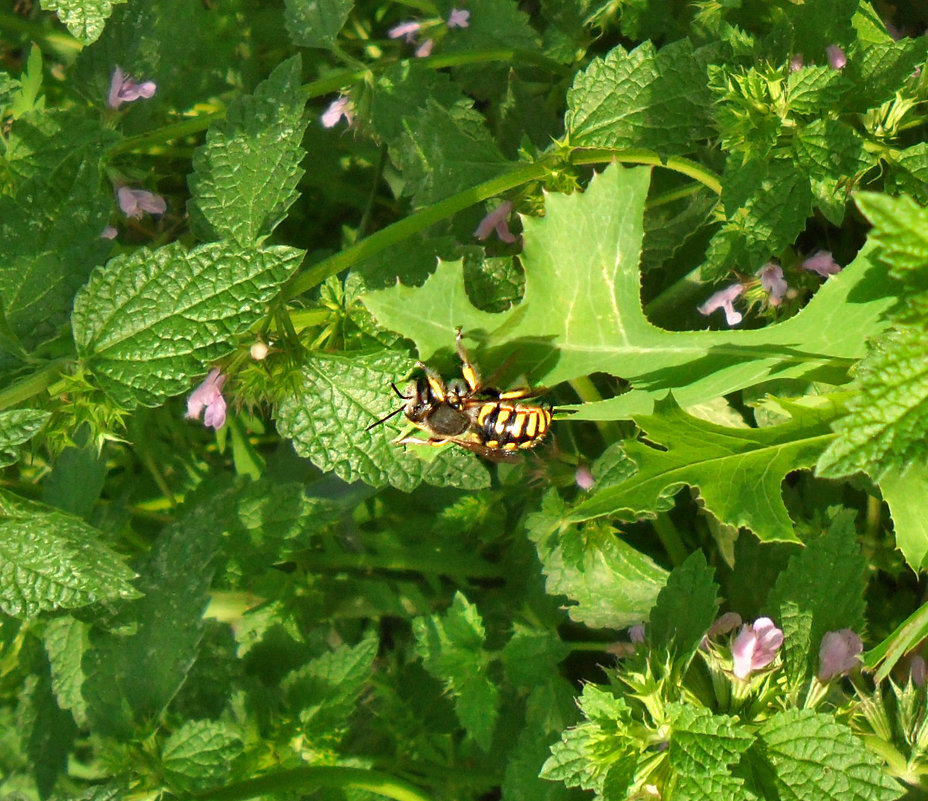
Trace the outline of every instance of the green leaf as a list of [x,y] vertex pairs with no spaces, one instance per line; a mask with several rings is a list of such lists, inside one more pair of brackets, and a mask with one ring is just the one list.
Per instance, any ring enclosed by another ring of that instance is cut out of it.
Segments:
[[852,84],[840,71],[827,66],[810,65],[790,72],[786,81],[787,100],[789,109],[796,114],[818,116],[822,108],[831,108],[836,106],[841,96],[849,90]]
[[512,636],[503,649],[501,656],[509,681],[517,686],[536,687],[551,679],[551,675],[557,675],[557,665],[569,655],[571,649],[554,632],[544,629],[531,628],[516,622]]
[[166,778],[173,787],[188,792],[221,785],[231,773],[231,762],[243,752],[243,740],[238,728],[227,722],[208,720],[188,720],[173,732],[162,745],[161,762]]
[[714,777],[722,781],[733,765],[737,764],[743,754],[754,742],[754,736],[741,726],[736,718],[714,714],[708,709],[676,703],[667,705],[667,712],[672,726],[669,749],[670,765],[677,774],[693,777]]
[[96,601],[133,597],[137,595],[130,582],[133,574],[114,551],[102,542],[98,532],[79,519],[34,502],[20,498],[0,489],[0,609],[13,617],[30,618],[45,610],[80,607]]
[[888,161],[897,168],[888,172],[886,176],[887,180],[886,191],[893,195],[900,194],[912,195],[921,204],[928,204],[928,142],[920,142],[905,149],[887,154]]
[[239,97],[231,104],[224,118],[210,126],[205,144],[196,151],[193,161],[194,171],[190,179],[191,194],[190,209],[195,231],[200,239],[210,241],[228,238],[243,246],[256,245],[264,241],[285,216],[288,209],[298,196],[296,187],[304,172],[299,166],[304,154],[301,144],[307,121],[303,116],[305,99],[301,90],[301,62],[298,55],[280,64],[252,95]]
[[355,648],[344,644],[333,650],[315,659],[287,675],[281,684],[290,706],[299,712],[303,735],[312,738],[317,738],[345,726],[349,717],[356,710],[359,697],[370,680],[374,661],[380,644],[377,636],[368,635]]
[[657,404],[654,415],[634,418],[647,438],[625,444],[625,453],[638,467],[638,472],[621,483],[601,488],[570,511],[566,519],[577,522],[607,515],[617,515],[630,520],[653,515],[666,496],[685,484],[698,489],[706,509],[725,525],[750,528],[762,541],[795,541],[797,537],[781,495],[781,484],[786,475],[793,470],[812,467],[832,437],[828,428],[833,412],[830,407],[814,407],[780,402],[792,418],[788,423],[764,428],[729,428],[688,415],[669,397]]
[[391,382],[401,381],[411,368],[409,359],[394,351],[379,351],[365,354],[332,354],[317,352],[309,356],[302,370],[300,391],[284,399],[278,408],[278,428],[282,436],[292,439],[297,453],[310,459],[323,471],[333,471],[346,482],[361,480],[375,487],[390,485],[409,492],[422,482],[476,489],[490,485],[487,471],[475,456],[455,445],[443,446],[433,461],[426,462],[392,441],[403,429],[394,421],[367,428],[402,403],[390,390]]
[[695,651],[717,615],[718,603],[718,586],[714,581],[714,570],[708,566],[702,552],[697,550],[671,572],[665,585],[661,590],[650,616],[651,642],[658,647],[663,646],[671,650],[685,663]]
[[50,415],[48,411],[32,409],[18,409],[0,412],[0,467],[4,467],[15,463],[19,459],[18,446],[32,438],[44,425]]
[[60,774],[67,774],[69,755],[73,747],[76,728],[70,714],[60,709],[53,693],[47,663],[42,663],[37,673],[27,677],[19,697],[19,723],[26,746],[33,774],[40,798],[44,799],[50,796]]
[[285,25],[293,43],[300,47],[332,49],[338,35],[354,6],[354,0],[285,0]]
[[483,622],[476,607],[458,592],[448,610],[442,615],[414,618],[413,625],[417,650],[427,671],[442,682],[453,698],[457,716],[471,738],[485,751],[489,749],[499,712],[500,693],[489,675],[490,657],[484,649],[485,633]]
[[887,678],[897,663],[919,645],[928,635],[928,605],[923,605],[913,613],[886,638],[879,645],[863,654],[864,664],[871,670],[879,666],[874,678],[875,682],[881,682]]
[[919,572],[928,566],[928,517],[924,513],[923,500],[928,497],[928,469],[917,465],[909,465],[905,467],[887,469],[883,474],[879,484],[882,495],[890,510],[897,548],[901,551],[907,563],[912,570]]
[[911,466],[921,468],[928,465],[928,444],[924,435],[928,424],[928,365],[924,358],[925,331],[920,325],[904,326],[900,325],[875,341],[872,352],[860,364],[853,385],[855,392],[847,402],[848,414],[832,424],[837,436],[819,459],[816,469],[818,476],[838,477],[864,471],[879,482],[888,470],[904,471]]
[[[645,168],[624,168],[615,164],[593,179],[584,194],[547,196],[544,218],[523,217],[525,290],[522,302],[500,314],[481,313],[468,301],[459,264],[442,263],[426,284],[416,288],[398,286],[365,294],[364,301],[379,323],[415,341],[420,358],[427,362],[438,352],[452,349],[456,327],[463,326],[466,336],[493,347],[494,362],[477,358],[489,375],[495,365],[512,363],[512,376],[527,375],[533,384],[553,384],[600,371],[630,380],[632,391],[599,404],[583,404],[576,419],[615,419],[652,411],[654,401],[671,389],[680,404],[690,406],[769,379],[830,374],[836,383],[846,380],[845,367],[832,365],[832,359],[858,359],[866,353],[866,341],[887,326],[881,315],[896,302],[896,289],[882,268],[872,263],[866,248],[854,262],[824,284],[800,314],[782,323],[754,331],[676,332],[660,330],[647,320],[641,308],[639,262],[642,233],[642,216],[649,174]],[[832,317],[843,320],[840,332],[820,322]],[[589,249],[577,247],[576,242],[590,243]]]
[[779,576],[768,600],[771,615],[784,630],[784,663],[787,674],[794,687],[816,673],[819,649],[825,632],[848,628],[860,633],[864,623],[864,596],[866,588],[866,561],[857,544],[852,512],[844,511],[836,517],[824,535],[808,542],[805,548],[791,558],[786,568]]
[[510,165],[499,150],[487,128],[485,117],[471,107],[471,101],[461,102],[450,110],[429,97],[415,115],[403,118],[403,134],[398,143],[390,148],[391,159],[399,166],[408,185],[405,193],[413,195],[416,207],[429,205],[497,176]]
[[[59,455],[49,475],[44,479],[42,487],[42,499],[44,503],[88,520],[103,489],[108,469],[107,454],[97,448],[93,442],[79,447],[67,447]],[[75,439],[81,439],[80,434]]]
[[668,574],[649,558],[620,539],[611,527],[596,525],[580,528],[562,523],[567,509],[554,492],[545,495],[540,512],[530,515],[527,521],[528,536],[535,543],[546,579],[546,592],[551,595],[565,595],[571,602],[566,608],[571,619],[594,628],[622,628],[645,621]]
[[628,53],[622,46],[617,46],[603,59],[594,59],[586,69],[577,75],[567,97],[568,107],[565,123],[569,142],[572,146],[650,148],[664,155],[680,155],[692,152],[700,142],[712,137],[711,114],[712,98],[707,86],[705,51],[695,51],[688,39],[682,39],[667,45],[657,52],[649,40]]
[[806,58],[823,61],[827,45],[834,43],[844,46],[853,41],[854,33],[851,20],[858,7],[858,0],[807,0],[803,4],[789,9],[787,19],[793,35],[791,52],[805,54]]
[[853,102],[860,108],[871,108],[893,99],[896,92],[902,90],[906,81],[916,70],[924,65],[928,44],[920,37],[904,37],[896,41],[888,41],[864,44],[848,62],[845,72],[854,84]]
[[145,596],[125,604],[110,623],[110,630],[91,630],[91,646],[83,656],[82,667],[85,677],[83,692],[89,718],[95,731],[120,737],[130,737],[135,728],[157,721],[184,681],[196,656],[204,626],[202,618],[208,601],[214,556],[223,532],[216,524],[217,516],[231,500],[229,493],[212,495],[209,501],[189,510],[160,534],[151,550],[137,567],[139,575],[136,585]]
[[193,379],[204,372],[204,364],[227,353],[239,336],[267,312],[266,305],[276,295],[278,285],[295,270],[303,253],[288,247],[273,247],[263,250],[248,250],[226,242],[204,245],[187,252],[176,242],[153,251],[143,248],[118,256],[94,273],[75,299],[72,323],[77,350],[106,392],[124,408],[158,405],[165,399],[189,389]]
[[88,625],[70,616],[64,616],[49,621],[45,628],[44,643],[50,666],[52,685],[59,707],[70,711],[78,725],[87,728],[86,704],[81,693],[84,677],[81,667],[81,660],[89,645]]
[[874,226],[867,239],[876,245],[878,256],[886,262],[894,276],[920,289],[928,289],[928,273],[925,269],[925,264],[928,259],[928,209],[922,207],[907,197],[894,198],[887,195],[862,191],[854,197],[860,209]]
[[833,717],[809,710],[792,709],[774,714],[759,730],[781,796],[801,801],[893,801],[903,796],[903,788],[886,774],[885,767],[844,724],[836,722]]
[[43,10],[56,12],[61,22],[66,25],[70,33],[84,45],[88,45],[97,40],[103,31],[106,21],[111,15],[113,6],[127,1],[125,0],[41,0],[41,6]]

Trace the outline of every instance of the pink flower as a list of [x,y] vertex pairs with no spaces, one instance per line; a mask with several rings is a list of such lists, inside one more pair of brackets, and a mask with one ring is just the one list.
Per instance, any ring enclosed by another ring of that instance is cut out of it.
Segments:
[[738,613],[732,612],[726,612],[714,621],[709,628],[707,632],[707,637],[716,637],[726,634],[742,625],[742,618]]
[[820,681],[825,682],[849,672],[858,664],[858,656],[863,650],[863,644],[861,638],[853,631],[849,629],[844,629],[837,631],[830,631],[823,636],[819,653],[819,668],[818,677]]
[[124,186],[120,186],[117,191],[117,197],[120,208],[127,217],[140,219],[145,212],[155,215],[162,215],[166,210],[166,202],[162,196],[142,189],[134,189]]
[[628,628],[629,641],[636,644],[645,642],[646,631],[645,633],[645,623],[640,623]]
[[320,118],[323,127],[328,128],[334,127],[343,116],[348,126],[352,125],[354,111],[353,106],[349,98],[344,96],[340,96],[330,104]]
[[388,31],[388,37],[393,39],[404,38],[407,43],[413,43],[416,39],[417,34],[421,28],[421,23],[414,21],[407,21],[398,24]]
[[752,672],[765,667],[773,661],[779,648],[783,642],[783,632],[775,626],[771,619],[765,617],[757,619],[753,624],[743,626],[732,644],[733,666],[733,674],[740,679],[746,679]]
[[100,238],[111,240],[116,238],[118,234],[118,230],[114,226],[110,225],[106,225],[100,234]]
[[487,239],[491,231],[495,230],[497,235],[501,241],[511,244],[517,241],[516,237],[509,230],[507,219],[513,208],[512,202],[507,200],[502,203],[484,217],[473,234],[478,240],[483,241]]
[[226,403],[221,391],[226,379],[217,368],[213,368],[202,383],[190,394],[187,400],[186,419],[198,419],[204,410],[203,421],[204,426],[218,430],[224,425],[226,417]]
[[791,58],[789,64],[789,72],[795,72],[799,70],[803,67],[804,63],[803,54],[801,53],[795,53]]
[[577,467],[575,474],[575,481],[577,486],[584,491],[589,491],[595,483],[594,477],[589,467],[585,465],[581,465]]
[[122,103],[129,102],[142,98],[151,98],[155,93],[157,87],[154,81],[147,81],[141,84],[136,83],[130,75],[124,73],[120,67],[116,66],[113,73],[107,100],[107,106],[112,109],[117,109]]
[[723,309],[728,325],[733,327],[742,321],[743,315],[734,309],[733,303],[744,291],[744,287],[740,282],[729,286],[711,295],[706,302],[698,307],[699,313],[707,316],[719,308]]
[[428,57],[431,53],[435,42],[431,39],[427,39],[417,48],[414,54],[416,58],[421,58]]
[[761,285],[768,294],[768,299],[771,306],[777,306],[785,295],[788,289],[788,285],[784,279],[783,269],[775,262],[769,262],[757,271],[756,276],[760,278]]
[[841,70],[846,66],[847,60],[845,53],[839,45],[831,44],[826,48],[826,52],[830,66],[836,70]]
[[469,27],[469,21],[470,11],[462,9],[453,8],[451,11],[447,20],[447,26],[449,29],[456,28],[465,28]]
[[836,274],[841,271],[842,267],[836,263],[830,251],[818,250],[811,256],[805,259],[801,265],[802,269],[814,272],[827,279],[830,276]]

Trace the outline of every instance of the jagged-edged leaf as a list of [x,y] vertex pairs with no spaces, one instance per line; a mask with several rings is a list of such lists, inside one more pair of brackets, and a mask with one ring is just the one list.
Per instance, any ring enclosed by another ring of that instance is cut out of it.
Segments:
[[89,644],[87,624],[69,616],[63,616],[50,621],[45,628],[44,643],[50,667],[52,687],[60,707],[70,711],[78,725],[86,727],[87,723],[86,708],[81,692],[84,677],[81,667],[81,660]]
[[774,773],[774,779],[782,797],[788,797],[797,801],[893,801],[903,795],[903,787],[888,775],[883,764],[846,725],[838,722],[830,715],[802,709],[791,709],[773,715],[760,729],[759,733]]
[[372,428],[367,428],[403,403],[391,390],[391,382],[402,382],[412,366],[405,356],[394,351],[380,351],[366,354],[312,353],[303,368],[300,391],[282,401],[278,410],[278,427],[281,434],[292,439],[297,453],[310,459],[323,471],[332,470],[346,482],[361,480],[373,486],[391,485],[408,492],[423,482],[473,489],[489,486],[487,470],[475,456],[455,445],[444,445],[433,460],[427,462],[392,441],[410,426],[396,421],[404,419],[402,415]]
[[42,428],[50,415],[48,411],[32,409],[18,409],[0,412],[0,468],[13,464],[18,458],[18,446],[27,441]]
[[914,571],[919,572],[928,565],[928,517],[924,513],[924,499],[928,497],[928,468],[918,465],[907,465],[903,467],[891,467],[884,471],[879,483],[882,495],[889,508],[892,518],[897,548],[901,551],[908,564]]
[[219,720],[187,720],[166,739],[161,750],[162,767],[170,784],[179,789],[189,791],[218,786],[227,778],[231,771],[231,763],[243,750],[242,734],[237,727],[228,722]]
[[697,550],[671,572],[650,614],[651,640],[655,646],[664,646],[673,651],[684,661],[688,659],[700,643],[717,614],[718,602],[718,586],[714,580],[714,569],[708,566],[704,554]]
[[121,3],[125,4],[126,0],[41,0],[41,6],[44,10],[56,12],[61,22],[65,24],[71,34],[85,45],[89,45],[98,39],[103,31],[106,21],[112,13],[112,7]]
[[20,498],[7,491],[0,490],[0,608],[13,617],[30,618],[45,610],[80,607],[96,601],[133,597],[137,594],[131,583],[133,573],[116,553],[103,542],[96,530],[79,519],[40,504]]
[[796,540],[796,535],[781,496],[781,483],[788,472],[812,467],[834,435],[830,433],[829,424],[834,414],[831,409],[782,403],[792,418],[788,423],[764,428],[728,428],[693,417],[680,409],[671,397],[656,405],[655,415],[635,418],[647,439],[628,442],[623,450],[638,466],[638,472],[621,482],[601,488],[569,512],[567,519],[573,521],[587,520],[604,515],[615,515],[630,519],[653,515],[665,494],[685,484],[697,488],[707,510],[725,525],[748,527],[762,540]]
[[867,239],[875,244],[879,255],[888,265],[895,276],[918,289],[928,288],[928,272],[924,269],[928,254],[928,210],[906,196],[895,198],[884,194],[861,192],[855,196],[855,202],[874,226]]
[[[252,95],[238,98],[230,106],[224,118],[210,126],[205,144],[196,151],[193,161],[194,171],[190,179],[192,194],[190,208],[195,230],[202,240],[230,239],[244,246],[260,244],[281,221],[297,196],[296,186],[304,172],[299,166],[304,154],[301,144],[307,121],[303,116],[305,98],[300,90],[301,66],[300,56],[295,56],[277,67],[265,81],[259,84]],[[313,4],[326,0],[312,0]]]
[[[511,360],[511,375],[527,375],[534,384],[552,384],[599,371],[623,377],[632,383],[632,391],[598,404],[584,404],[577,413],[578,419],[617,419],[652,410],[654,401],[672,389],[680,404],[688,406],[776,377],[786,378],[818,373],[820,380],[831,369],[836,381],[845,381],[845,367],[831,361],[863,357],[867,340],[887,327],[881,315],[895,303],[895,288],[882,268],[873,264],[866,249],[839,274],[829,279],[798,316],[758,331],[668,332],[648,322],[641,308],[639,263],[644,202],[650,171],[615,165],[596,177],[583,194],[547,196],[544,218],[523,218],[525,290],[522,302],[499,314],[480,313],[467,299],[460,264],[442,263],[425,284],[414,289],[400,285],[364,295],[364,302],[381,324],[415,341],[421,359],[428,361],[439,351],[452,352],[455,328],[462,325],[467,339],[493,347],[493,362],[475,354],[485,373]],[[843,322],[839,330],[820,323],[833,316]]]
[[285,24],[290,37],[296,45],[303,47],[331,49],[334,44],[338,34],[354,6],[354,0],[285,0]]
[[669,750],[670,763],[675,773],[693,777],[711,777],[721,780],[727,775],[732,765],[737,763],[741,755],[754,743],[754,736],[748,731],[741,727],[736,719],[725,715],[717,715],[704,708],[676,703],[667,705],[672,728]]
[[228,242],[207,244],[188,251],[176,242],[153,251],[143,248],[115,257],[105,267],[97,269],[75,299],[72,324],[77,350],[105,391],[119,404],[129,409],[141,405],[153,406],[189,388],[193,379],[204,372],[204,364],[228,352],[237,337],[267,312],[266,305],[279,286],[297,267],[303,253],[283,246],[254,251]]

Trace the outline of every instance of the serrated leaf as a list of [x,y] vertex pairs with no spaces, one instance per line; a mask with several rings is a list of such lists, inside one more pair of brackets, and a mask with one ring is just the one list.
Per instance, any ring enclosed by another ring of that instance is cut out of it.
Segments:
[[43,662],[37,673],[27,677],[19,699],[18,719],[31,765],[31,772],[34,777],[40,798],[45,799],[50,796],[60,774],[67,772],[68,759],[76,732],[75,724],[70,714],[59,708],[52,690],[47,664]]
[[620,539],[612,528],[596,525],[587,527],[565,526],[563,520],[567,510],[553,492],[544,497],[541,512],[530,515],[526,524],[529,538],[535,543],[546,579],[546,591],[551,595],[565,595],[572,602],[565,608],[572,619],[595,628],[622,628],[639,623],[646,619],[668,574],[649,558]]
[[[252,95],[239,97],[230,105],[224,118],[210,126],[205,144],[196,151],[193,161],[194,171],[190,178],[191,195],[190,209],[195,231],[202,240],[230,239],[244,246],[258,245],[265,240],[286,215],[287,210],[298,196],[296,187],[304,172],[299,166],[304,154],[301,144],[307,121],[303,116],[305,99],[301,89],[301,61],[298,55],[280,64]],[[310,0],[314,4],[327,0]]]
[[30,618],[45,610],[80,607],[96,601],[133,597],[137,595],[130,582],[133,575],[116,553],[103,543],[97,531],[79,519],[34,502],[20,498],[0,489],[0,608],[13,617]]
[[922,468],[928,464],[928,447],[925,436],[928,425],[928,361],[924,353],[925,330],[920,326],[897,326],[874,342],[872,352],[861,362],[853,384],[854,393],[847,403],[848,414],[832,424],[837,436],[820,458],[816,467],[816,474],[827,477],[840,477],[863,470],[879,481],[889,469],[903,471],[911,466]]
[[485,631],[478,609],[458,591],[449,609],[444,614],[414,618],[413,625],[417,650],[427,671],[445,684],[447,691],[452,695],[457,716],[469,735],[485,751],[489,749],[499,712],[500,693],[489,675],[490,657],[484,649]]
[[887,774],[884,766],[845,725],[837,722],[831,716],[808,710],[791,709],[772,716],[759,730],[781,796],[801,801],[893,801],[903,796],[903,788]]
[[512,636],[502,650],[501,656],[508,680],[516,686],[534,687],[539,686],[557,674],[557,665],[570,654],[570,649],[556,634],[549,630],[532,628],[516,622]]
[[169,736],[162,746],[161,761],[165,774],[171,785],[185,791],[194,791],[220,785],[231,772],[231,763],[243,750],[242,736],[238,728],[225,721],[201,720],[191,720],[185,722]]
[[673,798],[677,801],[704,801],[708,799],[723,798],[727,801],[755,801],[759,797],[745,787],[745,779],[725,774],[693,776],[685,775],[678,777],[674,785],[674,793]]
[[[881,267],[873,264],[866,249],[845,269],[825,283],[801,313],[787,321],[755,331],[668,332],[651,325],[641,309],[639,261],[648,170],[615,165],[593,179],[585,193],[568,196],[547,195],[545,218],[523,218],[525,290],[522,302],[500,314],[481,313],[467,300],[460,265],[443,263],[421,288],[397,287],[365,294],[364,301],[379,323],[412,339],[426,363],[440,350],[451,351],[457,326],[462,326],[467,337],[494,347],[492,363],[475,354],[487,375],[498,364],[512,364],[513,375],[527,375],[531,383],[551,385],[598,371],[627,378],[633,390],[599,404],[583,404],[576,419],[615,419],[650,411],[654,401],[671,390],[685,407],[767,380],[773,375],[786,378],[819,373],[835,359],[861,358],[866,351],[866,341],[887,326],[881,314],[896,302],[896,289]],[[840,333],[820,322],[833,316],[842,320]],[[590,243],[590,248],[577,248],[579,241]],[[845,380],[843,367],[834,380]]]
[[193,379],[204,372],[204,364],[228,352],[237,338],[266,313],[266,304],[275,296],[278,287],[297,267],[303,253],[284,246],[252,251],[227,242],[208,244],[186,251],[176,242],[153,251],[142,248],[113,258],[104,268],[98,268],[75,299],[72,324],[77,350],[106,392],[123,407],[156,406],[165,399],[189,389]]
[[928,211],[908,197],[895,198],[878,193],[860,192],[855,197],[856,204],[874,226],[867,239],[875,244],[879,256],[886,261],[895,276],[922,289],[928,287],[928,271],[924,270],[928,258]]
[[896,41],[887,41],[862,44],[855,57],[849,60],[846,71],[854,86],[853,100],[859,108],[872,108],[892,99],[896,92],[901,90],[906,80],[918,69],[923,67],[928,45],[921,37],[903,37]]
[[690,153],[702,141],[712,137],[711,114],[712,98],[707,86],[705,54],[695,50],[689,40],[681,39],[656,51],[650,40],[629,52],[617,45],[604,59],[594,59],[586,69],[577,75],[567,97],[568,111],[565,120],[569,142],[573,146],[598,147],[647,147],[665,155]]
[[853,84],[839,71],[827,66],[808,65],[789,73],[786,83],[787,100],[790,110],[798,114],[818,115],[822,108],[832,108],[844,93],[848,91]]
[[713,714],[709,709],[675,703],[666,707],[672,726],[669,749],[670,765],[677,774],[694,777],[724,777],[741,756],[754,742],[754,735],[739,725],[737,719],[724,715]]
[[[108,630],[91,630],[91,644],[81,661],[85,679],[82,693],[87,705],[88,716],[95,731],[127,738],[136,728],[159,718],[184,681],[196,656],[204,625],[202,617],[208,601],[214,556],[223,530],[216,525],[217,515],[231,500],[228,494],[214,494],[209,501],[189,510],[161,533],[150,551],[138,566],[137,588],[145,595],[122,606]],[[132,633],[122,633],[124,626]]]
[[750,528],[762,541],[797,541],[793,526],[781,496],[781,482],[793,470],[812,467],[833,437],[828,428],[834,412],[828,408],[812,408],[789,404],[790,422],[765,428],[728,428],[693,417],[682,410],[671,397],[657,403],[653,416],[634,418],[647,439],[627,442],[625,452],[638,466],[638,472],[621,483],[601,488],[569,512],[566,519],[577,522],[605,515],[616,515],[629,519],[652,516],[665,495],[684,484],[698,488],[706,509],[725,525]]
[[802,551],[792,556],[785,570],[780,573],[768,601],[773,616],[780,624],[784,632],[784,663],[787,674],[795,686],[815,673],[821,640],[825,632],[848,628],[861,633],[864,622],[864,603],[866,562],[857,544],[852,512],[843,512],[835,518],[825,535],[810,541]]
[[889,157],[890,163],[897,168],[887,173],[887,180],[886,191],[892,195],[903,194],[911,195],[921,204],[928,204],[928,142],[920,142],[902,150],[892,153]]
[[285,0],[285,25],[294,44],[301,47],[331,49],[335,43],[338,34],[354,6],[354,0]]
[[391,382],[401,381],[412,366],[406,357],[394,351],[380,351],[366,354],[341,354],[313,353],[307,359],[301,374],[303,382],[299,392],[283,400],[278,408],[278,427],[281,435],[292,439],[297,453],[310,459],[323,471],[331,470],[348,483],[359,480],[377,487],[390,485],[409,492],[422,482],[478,489],[489,485],[488,473],[477,458],[457,446],[444,446],[434,460],[427,463],[392,441],[405,429],[391,421],[367,430],[369,426],[401,403],[390,389]]
[[106,21],[111,15],[113,6],[126,2],[126,0],[41,0],[41,6],[43,10],[56,12],[61,22],[66,25],[70,33],[84,45],[88,45],[97,40],[103,31]]
[[0,467],[4,467],[15,463],[18,459],[18,446],[32,438],[42,427],[49,418],[50,413],[43,410],[29,409],[18,409],[0,412]]
[[650,616],[651,641],[657,647],[663,646],[673,651],[680,660],[686,663],[699,644],[717,615],[718,603],[718,586],[714,580],[714,570],[708,566],[703,552],[696,550],[681,565],[672,570],[658,597]]
[[47,622],[44,637],[44,643],[51,671],[52,687],[60,707],[70,711],[78,725],[82,727],[87,727],[86,707],[81,692],[84,677],[81,668],[81,660],[89,644],[88,633],[86,624],[70,616],[64,616]]
[[888,468],[883,474],[879,484],[883,499],[888,505],[892,519],[897,549],[901,551],[907,563],[912,570],[919,572],[928,566],[928,517],[924,512],[924,499],[928,497],[928,469],[917,465],[909,465],[903,468]]

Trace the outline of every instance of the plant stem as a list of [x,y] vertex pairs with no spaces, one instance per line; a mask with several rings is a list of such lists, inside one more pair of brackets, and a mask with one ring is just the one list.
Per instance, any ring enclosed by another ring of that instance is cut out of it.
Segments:
[[188,799],[208,799],[212,801],[241,801],[261,795],[277,794],[292,791],[299,793],[307,793],[319,787],[326,787],[347,790],[364,790],[400,801],[433,801],[415,786],[387,774],[375,771],[348,767],[316,766],[306,766],[263,776],[223,787],[190,795]]
[[71,364],[73,360],[66,358],[62,358],[48,363],[43,367],[10,386],[0,392],[0,410],[15,406],[42,392],[58,380],[65,366]]
[[389,555],[385,556],[368,553],[317,553],[312,552],[302,554],[299,558],[300,564],[313,572],[332,571],[358,571],[381,570],[476,578],[497,578],[503,575],[505,571],[502,567],[480,560],[467,560],[460,555],[431,557],[421,555],[412,559],[408,554],[397,557]]
[[614,160],[623,163],[645,164],[663,167],[688,176],[704,185],[717,194],[721,195],[721,181],[715,174],[698,163],[682,157],[673,156],[663,159],[653,151],[641,149],[593,148],[577,148],[570,153],[569,159],[572,164],[595,164]]

